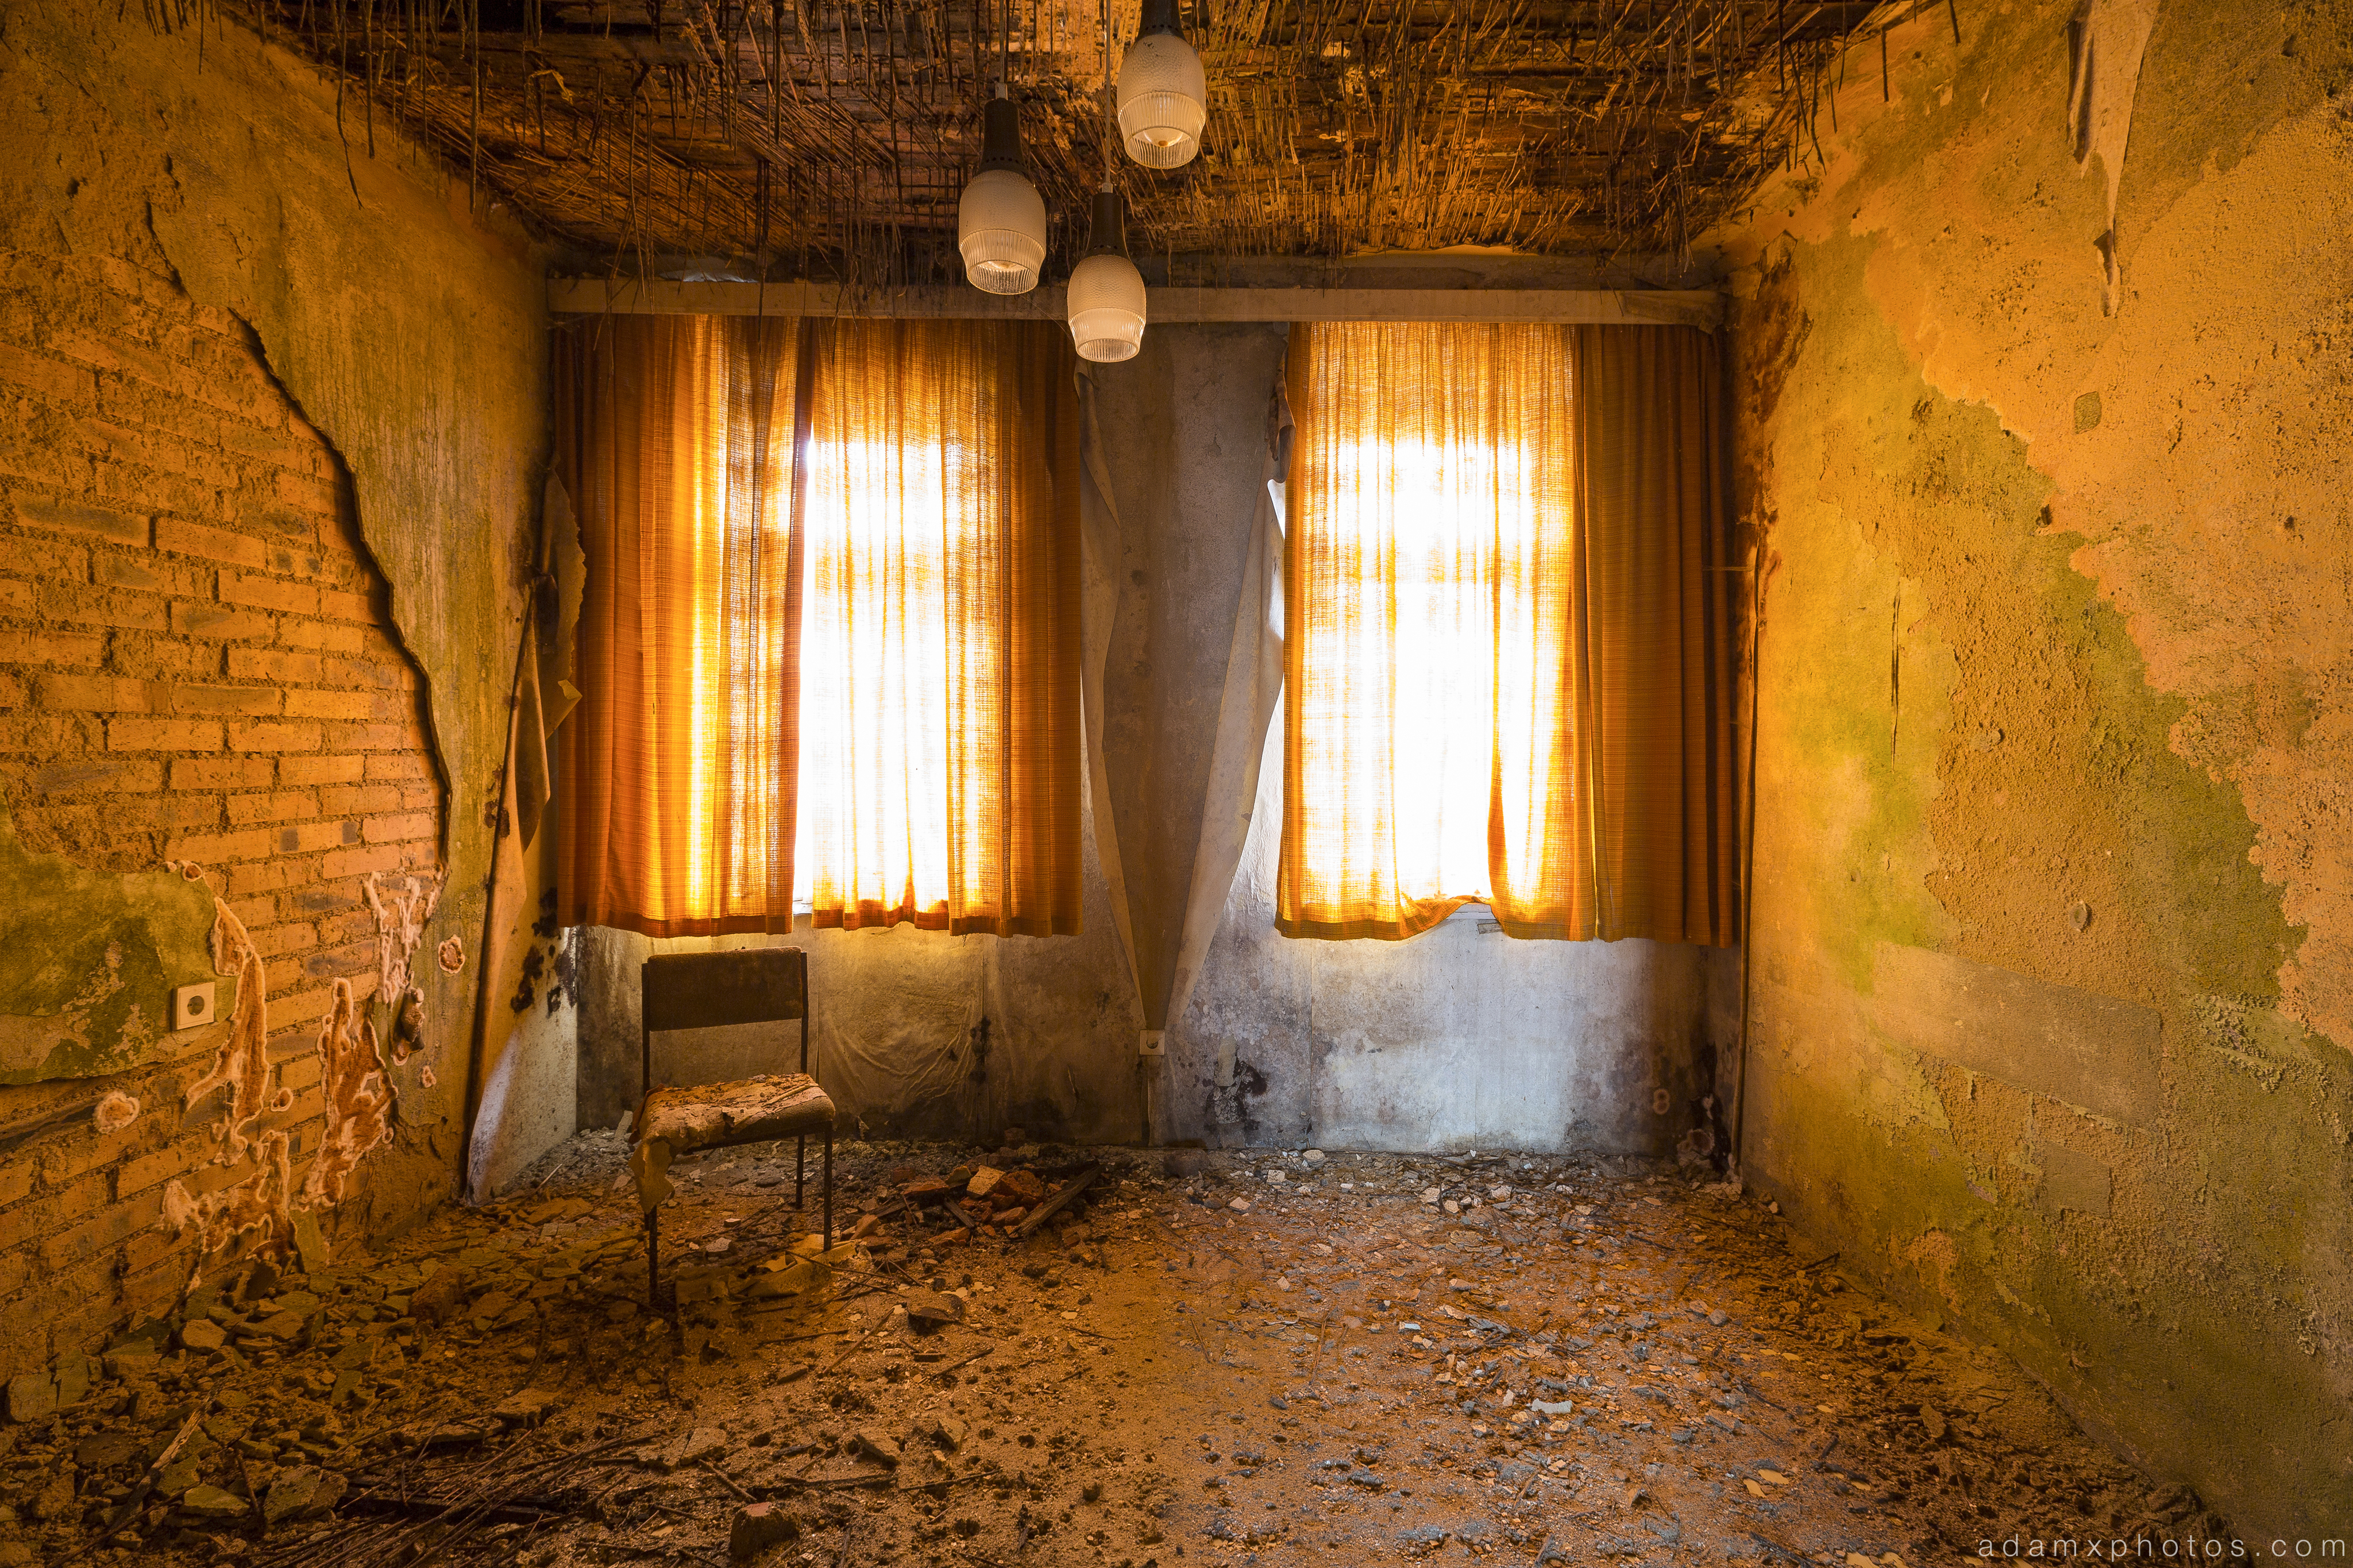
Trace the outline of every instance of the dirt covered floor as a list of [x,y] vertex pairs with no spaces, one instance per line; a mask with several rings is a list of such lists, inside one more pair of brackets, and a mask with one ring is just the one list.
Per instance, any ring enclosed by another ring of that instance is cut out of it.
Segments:
[[[807,1212],[795,1214],[791,1148],[723,1152],[680,1163],[661,1220],[671,1313],[648,1311],[643,1240],[617,1135],[595,1131],[564,1145],[498,1207],[448,1214],[371,1257],[237,1273],[195,1294],[184,1319],[140,1327],[60,1388],[61,1407],[0,1434],[0,1561],[214,1564],[607,1563],[1273,1565],[1414,1561],[1922,1563],[1976,1554],[1979,1541],[2220,1531],[2186,1492],[2157,1489],[2084,1439],[2007,1361],[1891,1309],[1733,1190],[1568,1159],[844,1145],[838,1156],[837,1222],[864,1234],[817,1258],[815,1155]],[[1085,1183],[1024,1238],[1018,1226]]]

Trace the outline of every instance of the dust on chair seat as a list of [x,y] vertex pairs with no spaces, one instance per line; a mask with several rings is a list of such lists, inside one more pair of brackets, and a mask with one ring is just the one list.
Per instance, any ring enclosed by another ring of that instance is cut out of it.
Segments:
[[665,1171],[676,1157],[702,1150],[772,1141],[826,1131],[834,1120],[834,1105],[813,1078],[805,1074],[763,1075],[738,1080],[689,1088],[663,1087],[649,1092],[634,1124],[630,1169],[637,1181],[641,1208],[649,1213],[671,1193]]

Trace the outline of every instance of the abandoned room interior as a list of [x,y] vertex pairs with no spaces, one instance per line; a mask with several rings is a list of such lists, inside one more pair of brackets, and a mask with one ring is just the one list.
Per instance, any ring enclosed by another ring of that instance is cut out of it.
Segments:
[[1198,1568],[1396,1563],[1905,1568],[1985,1559],[2344,1560],[2353,1503],[2353,0],[16,0],[0,16],[0,1565]]

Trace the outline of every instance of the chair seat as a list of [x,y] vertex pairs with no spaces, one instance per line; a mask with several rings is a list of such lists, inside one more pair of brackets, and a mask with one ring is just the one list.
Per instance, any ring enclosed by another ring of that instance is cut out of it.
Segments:
[[712,1085],[658,1088],[648,1094],[636,1123],[638,1142],[659,1139],[669,1143],[674,1155],[703,1149],[765,1141],[824,1130],[834,1119],[834,1105],[812,1077],[794,1074],[765,1075]]
[[638,1115],[630,1166],[637,1178],[642,1208],[649,1212],[672,1190],[664,1173],[674,1158],[692,1152],[826,1131],[835,1121],[834,1104],[812,1077],[792,1074],[769,1075],[711,1085],[659,1088],[648,1093]]

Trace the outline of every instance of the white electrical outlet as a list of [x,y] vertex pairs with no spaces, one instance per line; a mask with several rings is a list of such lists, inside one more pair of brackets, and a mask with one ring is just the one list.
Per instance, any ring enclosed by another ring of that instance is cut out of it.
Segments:
[[170,1028],[174,1032],[204,1026],[215,1022],[216,1002],[216,983],[208,981],[173,988],[170,999]]
[[1147,1029],[1140,1032],[1139,1055],[1145,1058],[1155,1058],[1166,1057],[1165,1031]]

